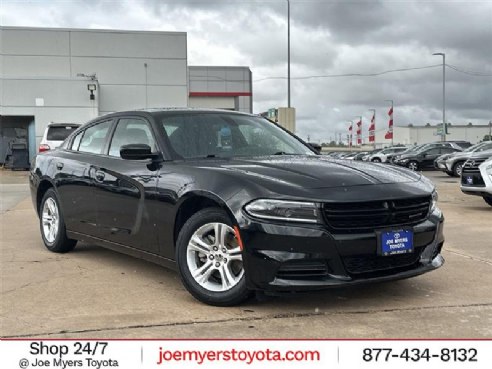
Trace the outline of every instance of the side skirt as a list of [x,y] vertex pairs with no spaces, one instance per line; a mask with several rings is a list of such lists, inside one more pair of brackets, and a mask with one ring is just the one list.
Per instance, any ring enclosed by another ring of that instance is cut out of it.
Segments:
[[76,240],[90,243],[94,243],[108,249],[125,254],[141,259],[157,264],[172,270],[177,271],[177,266],[175,261],[155,254],[117,243],[112,242],[104,240],[99,238],[76,232],[71,231],[67,231],[67,237],[71,239],[76,239]]

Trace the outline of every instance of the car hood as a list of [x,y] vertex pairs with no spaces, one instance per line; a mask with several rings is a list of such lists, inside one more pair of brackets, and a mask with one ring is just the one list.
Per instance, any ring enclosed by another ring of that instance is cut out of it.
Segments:
[[243,177],[245,179],[249,179],[257,183],[267,182],[300,187],[307,189],[345,187],[381,184],[389,184],[415,182],[420,180],[421,175],[405,169],[385,165],[366,162],[333,159],[320,156],[283,156],[272,158],[245,158],[202,160],[199,167],[211,169]]

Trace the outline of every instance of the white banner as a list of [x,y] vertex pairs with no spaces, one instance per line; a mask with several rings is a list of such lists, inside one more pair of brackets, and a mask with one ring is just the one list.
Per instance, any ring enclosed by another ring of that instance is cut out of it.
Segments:
[[492,362],[492,340],[293,340],[2,340],[0,346],[0,367],[8,369],[45,368],[93,368],[97,369],[106,368],[140,369],[173,368],[181,369],[196,368],[221,368],[225,369],[262,368],[288,369],[369,368],[472,368],[476,369],[489,368]]

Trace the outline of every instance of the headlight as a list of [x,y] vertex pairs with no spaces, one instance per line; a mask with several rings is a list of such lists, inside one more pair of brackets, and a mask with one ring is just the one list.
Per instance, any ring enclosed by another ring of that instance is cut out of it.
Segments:
[[432,200],[430,212],[432,213],[436,208],[437,207],[438,195],[437,191],[435,189],[432,193]]
[[492,176],[492,164],[489,165],[485,168],[486,172],[489,176]]
[[310,202],[290,201],[266,199],[259,199],[247,204],[244,208],[247,213],[252,216],[263,219],[281,220],[286,221],[298,222],[319,223],[320,221],[318,214],[318,209],[315,203]]
[[401,159],[399,160],[398,161],[398,162],[402,163],[406,163],[410,160],[408,159]]

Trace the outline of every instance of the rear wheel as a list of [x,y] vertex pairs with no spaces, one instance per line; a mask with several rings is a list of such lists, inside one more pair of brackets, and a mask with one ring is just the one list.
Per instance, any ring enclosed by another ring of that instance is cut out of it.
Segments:
[[492,206],[492,196],[483,196],[483,198],[488,205]]
[[419,166],[418,167],[418,162],[416,161],[410,161],[407,165],[408,168],[414,171],[417,171]]
[[223,210],[215,208],[206,208],[195,214],[185,223],[178,236],[176,248],[176,259],[181,278],[186,289],[197,299],[207,304],[219,306],[232,306],[240,303],[250,296],[250,291],[246,288],[246,284],[241,250],[229,217]]
[[464,162],[457,162],[453,167],[453,173],[455,177],[460,177],[461,175]]
[[64,221],[57,195],[53,188],[47,190],[41,202],[40,211],[40,227],[42,238],[46,248],[52,252],[63,253],[71,251],[76,245],[77,241],[68,238],[66,234],[66,230]]

